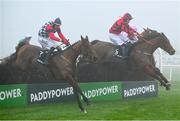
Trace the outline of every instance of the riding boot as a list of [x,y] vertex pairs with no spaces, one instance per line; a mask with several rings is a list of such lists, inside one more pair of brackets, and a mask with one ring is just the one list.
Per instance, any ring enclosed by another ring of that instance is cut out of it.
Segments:
[[124,59],[127,58],[127,50],[126,45],[122,44],[124,45],[121,45],[122,58]]
[[48,63],[49,58],[53,52],[55,48],[53,47],[51,47],[47,54],[46,53],[45,59],[43,63],[44,64],[46,65],[50,63]]
[[118,57],[122,57],[122,50],[121,46],[118,46],[117,50],[118,54],[117,52]]

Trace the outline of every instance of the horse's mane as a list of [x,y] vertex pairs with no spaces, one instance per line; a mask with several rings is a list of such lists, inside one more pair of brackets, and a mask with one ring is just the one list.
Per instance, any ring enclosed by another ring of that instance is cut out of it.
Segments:
[[16,52],[19,51],[20,48],[27,44],[29,44],[29,41],[24,40],[24,41],[19,42],[17,46],[16,47]]
[[94,40],[90,43],[93,45],[97,44],[99,42],[103,43],[107,46],[116,46],[114,44],[109,42],[98,40]]
[[29,44],[29,41],[28,40],[24,40],[24,41],[19,42],[17,46],[16,47],[16,52],[12,53],[11,55],[6,57],[0,60],[2,61],[1,64],[7,64],[12,62],[16,59],[16,55],[17,53],[20,49],[22,47],[27,44]]
[[99,42],[101,40],[94,40],[90,43],[93,45]]

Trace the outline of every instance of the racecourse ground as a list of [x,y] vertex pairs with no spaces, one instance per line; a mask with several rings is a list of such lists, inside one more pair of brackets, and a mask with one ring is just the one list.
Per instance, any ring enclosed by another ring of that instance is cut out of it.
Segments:
[[19,120],[23,119],[27,120],[34,119],[65,120],[79,120],[77,119],[86,120],[84,119],[91,120],[100,120],[98,119],[105,120],[118,120],[123,119],[132,120],[132,119],[136,120],[140,119],[141,120],[147,119],[154,120],[152,119],[161,120],[169,119],[173,120],[180,119],[180,79],[179,71],[178,69],[177,73],[172,75],[173,76],[172,87],[170,91],[167,91],[162,87],[159,88],[159,96],[156,98],[143,99],[127,100],[105,101],[92,102],[92,105],[87,107],[87,109],[88,113],[86,114],[81,113],[78,108],[76,102],[71,102],[55,104],[34,105],[21,107],[5,107],[0,107],[0,119],[14,119]]

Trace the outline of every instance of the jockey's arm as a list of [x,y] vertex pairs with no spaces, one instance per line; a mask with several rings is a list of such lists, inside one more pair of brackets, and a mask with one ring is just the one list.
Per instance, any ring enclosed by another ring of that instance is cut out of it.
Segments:
[[68,40],[66,38],[62,33],[63,32],[59,32],[58,34],[60,38],[64,41]]
[[53,32],[50,32],[49,34],[49,38],[58,42],[60,42],[60,39],[59,38],[55,36]]
[[60,37],[62,42],[66,45],[70,45],[68,38],[67,40],[66,38],[63,34],[60,29],[57,31],[59,36]]
[[46,30],[50,33],[48,34],[50,39],[56,41],[60,42],[59,41],[61,40],[57,37],[56,37],[53,31],[53,29],[51,25],[48,25],[46,28]]

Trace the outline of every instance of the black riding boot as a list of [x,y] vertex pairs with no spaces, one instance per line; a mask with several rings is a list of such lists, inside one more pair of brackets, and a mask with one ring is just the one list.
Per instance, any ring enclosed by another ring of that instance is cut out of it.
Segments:
[[50,63],[48,63],[49,58],[53,52],[55,48],[53,47],[52,46],[46,55],[45,58],[43,65],[44,64],[46,65]]
[[124,59],[127,58],[127,49],[126,45],[122,44],[124,45],[121,45],[122,58]]

